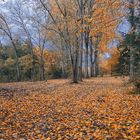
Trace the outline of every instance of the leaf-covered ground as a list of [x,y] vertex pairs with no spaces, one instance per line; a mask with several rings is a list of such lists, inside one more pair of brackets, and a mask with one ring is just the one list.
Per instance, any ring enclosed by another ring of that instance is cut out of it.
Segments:
[[124,80],[121,78],[107,77],[102,78],[95,78],[87,80],[79,84],[71,84],[66,80],[51,80],[47,82],[38,82],[30,83],[32,82],[5,84],[0,83],[0,140],[68,140],[66,139],[73,140],[140,140],[140,95],[136,94],[132,94],[128,93],[133,89],[129,86],[124,84]]

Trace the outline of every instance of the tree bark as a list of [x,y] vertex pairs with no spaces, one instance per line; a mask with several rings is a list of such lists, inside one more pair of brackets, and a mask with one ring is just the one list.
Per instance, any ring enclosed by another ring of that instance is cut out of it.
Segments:
[[88,38],[89,40],[88,32],[85,38],[85,78],[88,78],[89,77],[88,72],[88,51],[89,45],[88,47],[89,43],[89,42]]
[[80,0],[79,5],[80,3],[79,8],[79,16],[81,21],[81,25],[82,31],[80,34],[80,42],[79,40],[80,44],[79,55],[79,61],[78,74],[79,81],[82,81],[82,73],[83,59],[83,36],[84,38],[83,33],[83,19],[84,9],[83,0]]
[[130,77],[130,81],[133,81],[134,79],[134,57],[133,46],[130,46],[130,69],[129,73]]
[[75,59],[75,61],[72,67],[72,79],[73,83],[78,83],[78,50],[76,50]]
[[99,74],[99,70],[98,61],[98,50],[95,50],[95,76],[96,78]]
[[83,60],[83,33],[81,33],[80,42],[79,56],[79,61],[78,74],[79,81],[82,81],[82,74]]
[[18,54],[15,42],[13,40],[11,36],[10,38],[15,51],[15,55],[16,69],[16,79],[17,81],[21,81],[20,69],[19,62]]
[[93,48],[92,37],[90,37],[90,46],[89,44],[90,50],[90,76],[93,77],[94,77],[94,66],[93,53]]
[[43,81],[45,80],[45,73],[44,62],[42,54],[41,53],[40,60],[40,80]]
[[134,47],[135,43],[134,44],[135,40],[135,32],[136,28],[135,19],[135,11],[134,7],[135,9],[134,2],[135,4],[134,0],[130,0],[131,7],[130,10],[130,17],[131,31],[131,36],[130,51],[130,68],[129,73],[130,81],[133,81],[134,79],[134,60],[135,62],[134,53],[134,49],[135,45]]

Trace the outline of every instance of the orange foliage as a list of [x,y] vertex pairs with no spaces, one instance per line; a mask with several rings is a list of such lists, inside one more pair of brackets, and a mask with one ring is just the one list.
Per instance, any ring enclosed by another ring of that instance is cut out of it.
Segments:
[[120,55],[119,52],[116,47],[112,47],[110,51],[110,53],[111,57],[103,60],[101,63],[101,68],[107,73],[111,73],[109,72],[113,71],[114,68],[119,61],[120,60],[118,60]]
[[[48,72],[48,69],[50,69],[54,66],[58,65],[60,61],[59,60],[59,53],[54,51],[49,51],[46,49],[43,50],[43,55],[42,55],[45,66],[45,68]],[[38,59],[38,63],[40,61],[41,53],[41,52],[40,48],[36,47],[34,49],[34,53],[37,57]]]
[[[101,33],[102,34],[101,39],[99,46],[100,52],[106,52],[108,51],[107,47],[108,43],[112,41],[113,39],[117,37],[116,33],[116,29],[121,20],[120,20],[124,13],[122,12],[122,8],[124,4],[121,0],[116,1],[112,0],[107,0],[109,1],[103,0],[95,0],[95,3],[92,9],[89,10],[94,11],[93,14],[94,15],[88,15],[88,12],[85,12],[83,18],[84,21],[81,27],[81,20],[77,15],[77,10],[78,8],[74,1],[65,0],[61,0],[57,1],[59,4],[60,8],[58,6],[55,0],[50,0],[49,2],[51,9],[52,14],[55,18],[56,22],[53,26],[53,24],[49,25],[54,29],[60,29],[64,34],[65,35],[66,24],[67,24],[68,30],[71,36],[70,40],[72,41],[73,39],[75,32],[78,37],[82,31],[83,32],[87,31],[87,27],[90,34],[90,36],[96,37],[98,35],[97,34]],[[66,16],[62,15],[65,13],[63,13],[66,8]],[[87,6],[84,11],[88,11]]]
[[140,118],[139,120],[140,112],[140,95],[127,94],[128,91],[132,91],[134,89],[130,86],[124,87],[123,79],[118,77],[119,78],[113,78],[106,77],[104,78],[94,78],[86,81],[79,84],[74,85],[70,84],[65,80],[53,80],[46,82],[37,82],[31,83],[31,82],[0,84],[0,101],[1,105],[0,112],[0,138],[7,140],[22,140],[26,139],[33,140],[60,140],[64,139],[87,140],[92,139],[103,140],[107,139],[114,140],[123,140],[127,139],[134,140],[139,140],[140,138],[139,131],[140,133]]

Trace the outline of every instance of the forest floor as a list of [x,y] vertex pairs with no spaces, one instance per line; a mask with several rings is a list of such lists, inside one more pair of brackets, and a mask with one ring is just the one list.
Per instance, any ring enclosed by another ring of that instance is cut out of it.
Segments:
[[140,140],[140,94],[132,94],[133,86],[126,84],[127,79],[125,80],[119,77],[104,77],[102,78],[92,78],[78,84],[70,84],[68,80],[51,80],[47,82],[31,82],[9,83],[1,83],[0,86],[0,140]]

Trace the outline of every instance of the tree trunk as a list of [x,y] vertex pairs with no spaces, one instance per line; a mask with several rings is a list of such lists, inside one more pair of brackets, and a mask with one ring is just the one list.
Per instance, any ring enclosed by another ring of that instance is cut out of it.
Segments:
[[21,81],[20,69],[19,62],[18,54],[17,50],[16,45],[12,38],[10,36],[11,41],[15,51],[15,55],[16,69],[16,79],[17,81]]
[[112,75],[113,71],[112,66],[111,64],[110,74],[112,77],[113,73]]
[[[82,31],[80,35],[80,42],[79,40],[80,44],[79,55],[79,61],[78,74],[79,81],[82,81],[82,73],[83,59],[83,39],[84,35]],[[81,26],[83,32],[83,30],[83,21],[84,9],[83,0],[80,0],[79,4],[80,2],[79,11],[79,16],[81,20]]]
[[35,63],[33,50],[32,45],[32,43],[30,43],[29,48],[30,46],[30,51],[32,59],[31,61],[32,61],[31,75],[31,81],[34,81],[35,71]]
[[136,27],[135,20],[135,9],[133,8],[135,8],[134,4],[135,6],[134,2],[135,4],[134,0],[130,0],[130,6],[131,4],[130,13],[130,17],[131,31],[131,38],[130,53],[130,68],[129,73],[130,81],[133,81],[134,79],[134,64],[135,58],[134,54],[135,36]]
[[86,47],[85,52],[85,78],[88,78],[89,77],[88,72],[88,46],[89,44],[88,39],[89,38],[85,37],[85,47],[86,45],[85,49]]
[[72,82],[74,83],[78,83],[78,49],[76,49],[75,55],[75,59],[72,59],[75,61],[72,61]]
[[39,70],[40,80],[43,81],[45,80],[45,73],[44,62],[42,54],[41,53],[40,59]]
[[93,77],[94,77],[94,65],[93,54],[93,50],[92,46],[93,48],[92,37],[90,37],[90,76]]
[[62,61],[61,66],[62,76],[64,77],[65,76],[64,63],[62,59],[61,63]]
[[76,40],[75,41],[76,43],[75,46],[76,44],[75,53],[74,57],[75,56],[74,58],[76,58],[72,60],[74,60],[72,64],[72,77],[73,83],[78,83],[78,64],[79,60],[78,62],[79,58],[79,45],[78,38],[75,34],[75,38]]
[[134,54],[132,46],[130,46],[130,69],[129,73],[130,77],[130,81],[133,81],[134,79]]
[[78,74],[79,81],[82,81],[82,67],[83,63],[82,65],[83,59],[83,33],[81,33],[80,43],[79,56],[79,61]]
[[42,80],[45,80],[45,70],[44,65],[43,52],[41,55],[41,62],[42,66],[41,64],[42,70]]
[[99,71],[98,60],[98,50],[96,50],[95,53],[95,76],[97,77],[99,75]]
[[21,81],[20,70],[19,65],[19,61],[17,55],[16,57],[16,70],[17,72],[16,77],[17,81]]
[[68,65],[68,61],[66,55],[67,57],[67,52],[65,51],[62,39],[61,37],[61,52],[62,56],[60,62],[61,60],[61,62],[62,76],[65,77],[66,76],[65,69],[65,61],[66,61]]
[[78,71],[77,67],[73,66],[72,73],[72,82],[74,83],[78,83],[78,73],[77,75]]

